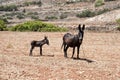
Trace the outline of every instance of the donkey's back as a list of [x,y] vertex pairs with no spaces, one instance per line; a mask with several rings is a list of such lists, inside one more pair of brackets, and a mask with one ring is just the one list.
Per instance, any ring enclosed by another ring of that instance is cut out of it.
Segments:
[[42,43],[42,41],[38,41],[34,40],[31,42],[31,46],[33,46],[40,47]]
[[68,45],[70,47],[77,46],[79,42],[78,36],[77,35],[69,34],[71,33],[66,33],[63,37],[63,44]]

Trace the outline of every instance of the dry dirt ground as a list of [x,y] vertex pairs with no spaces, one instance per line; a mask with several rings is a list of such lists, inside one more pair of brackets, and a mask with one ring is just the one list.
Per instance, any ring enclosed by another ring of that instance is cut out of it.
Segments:
[[[81,59],[71,59],[72,51],[70,47],[68,51],[68,56],[69,58],[64,58],[63,55],[63,51],[61,50],[62,38],[62,36],[66,33],[64,32],[56,32],[52,33],[48,32],[0,32],[0,80],[120,80],[120,33],[101,33],[85,32],[84,40],[80,50],[80,55]],[[31,40],[41,40],[46,35],[49,37],[50,45],[44,45],[43,48],[43,56],[39,56],[39,48],[35,48],[33,51],[33,56],[29,56],[30,44]],[[71,33],[75,34],[75,31]],[[76,55],[73,56],[76,57]]]

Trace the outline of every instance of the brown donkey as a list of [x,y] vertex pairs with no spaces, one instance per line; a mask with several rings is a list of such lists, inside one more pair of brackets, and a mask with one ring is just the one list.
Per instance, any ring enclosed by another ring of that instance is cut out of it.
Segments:
[[74,48],[73,49],[73,53],[71,58],[73,58],[75,50],[75,47],[77,47],[77,58],[79,58],[79,50],[80,46],[82,43],[84,35],[85,26],[84,23],[82,29],[80,23],[78,27],[79,31],[78,34],[74,35],[70,34],[71,33],[66,33],[63,37],[63,43],[61,49],[64,45],[64,57],[67,57],[67,49],[70,47]]

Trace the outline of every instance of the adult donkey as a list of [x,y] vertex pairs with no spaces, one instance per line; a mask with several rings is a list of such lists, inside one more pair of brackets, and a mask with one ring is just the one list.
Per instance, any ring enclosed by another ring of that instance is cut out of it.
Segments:
[[84,35],[85,26],[84,23],[82,28],[81,29],[81,25],[80,23],[78,27],[79,31],[78,34],[74,35],[70,34],[71,33],[66,33],[63,37],[63,43],[61,49],[64,45],[64,57],[67,57],[67,49],[70,47],[74,48],[73,49],[73,53],[71,58],[73,58],[75,50],[75,47],[77,47],[77,58],[79,58],[79,50],[80,46],[82,43]]

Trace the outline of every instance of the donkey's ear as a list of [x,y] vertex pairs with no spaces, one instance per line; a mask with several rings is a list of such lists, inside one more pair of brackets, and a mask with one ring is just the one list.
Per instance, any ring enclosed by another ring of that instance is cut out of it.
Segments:
[[83,24],[82,30],[85,30],[85,24]]
[[47,36],[44,36],[45,39],[47,39]]
[[81,24],[79,24],[78,28],[81,32]]

